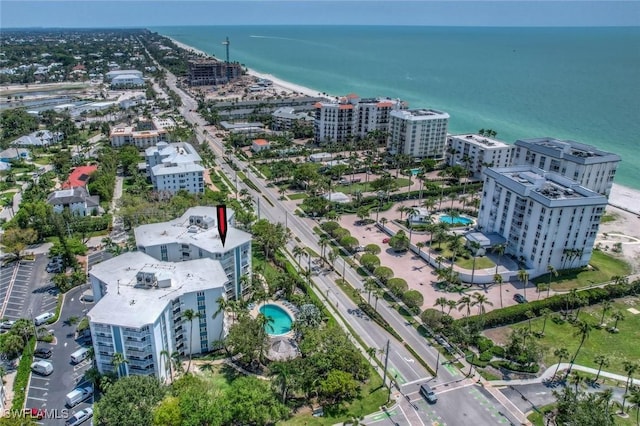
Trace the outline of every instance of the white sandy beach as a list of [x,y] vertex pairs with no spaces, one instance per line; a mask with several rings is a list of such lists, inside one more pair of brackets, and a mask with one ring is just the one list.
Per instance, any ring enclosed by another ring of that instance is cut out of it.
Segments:
[[[635,214],[640,215],[640,190],[633,189],[619,184],[613,184],[612,190],[609,199],[609,204],[614,207],[621,208]],[[261,73],[251,69],[247,68],[249,74],[258,78],[267,79],[271,80],[274,86],[277,86],[279,92],[282,90],[301,93],[310,96],[326,96],[329,100],[333,96],[324,95],[319,91],[280,79],[270,74]],[[172,38],[170,38],[177,46],[190,51],[207,56],[211,56],[204,52],[180,42]]]

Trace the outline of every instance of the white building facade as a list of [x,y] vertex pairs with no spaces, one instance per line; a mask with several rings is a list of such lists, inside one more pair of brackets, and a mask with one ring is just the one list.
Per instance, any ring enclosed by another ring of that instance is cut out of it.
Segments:
[[391,154],[404,154],[414,158],[429,158],[440,159],[444,158],[447,144],[447,134],[449,118],[449,113],[428,109],[419,109],[415,110],[395,110],[390,112],[389,137],[386,145]]
[[170,139],[169,131],[175,127],[175,122],[170,119],[165,119],[153,118],[152,121],[139,122],[137,126],[118,126],[113,129],[110,134],[110,142],[113,147],[121,147],[125,145],[133,145],[140,149],[145,149],[154,146],[160,142],[168,142]]
[[549,172],[527,165],[497,169],[487,168],[484,172],[485,178],[477,228],[486,234],[496,232],[507,240],[505,253],[512,255],[525,265],[532,278],[547,273],[547,267],[551,265],[558,270],[581,267],[587,265],[590,259],[600,220],[607,203],[606,197],[583,187],[578,183],[558,174]]
[[521,165],[528,164],[552,172],[560,174],[578,182],[585,187],[608,197],[610,193],[617,168],[621,159],[619,155],[597,149],[596,147],[569,140],[560,140],[552,138],[537,138],[533,139],[516,140],[515,144],[514,159],[513,165]]
[[391,111],[398,110],[407,106],[399,100],[376,98],[362,99],[353,93],[333,102],[319,102],[315,104],[315,120],[314,127],[315,141],[320,144],[329,143],[345,143],[353,139],[365,138],[370,133],[374,131],[387,132],[389,128],[390,115]]
[[180,218],[167,222],[143,225],[136,227],[134,233],[138,250],[151,256],[159,261],[177,262],[195,259],[208,258],[220,261],[227,280],[225,287],[226,296],[230,299],[236,299],[248,290],[243,285],[242,277],[251,274],[251,235],[234,227],[234,214],[232,210],[227,211],[228,223],[226,240],[223,247],[217,227],[216,208],[212,207],[199,206],[188,209]]
[[[128,252],[93,266],[89,274],[96,304],[88,314],[97,367],[101,374],[115,370],[121,376],[132,375],[153,375],[164,381],[168,378],[170,369],[170,355],[176,353],[182,356],[207,352],[214,348],[212,343],[222,338],[224,332],[223,315],[214,315],[218,310],[218,299],[224,296],[226,277],[220,263],[209,258],[176,263],[160,262],[148,255],[140,252]],[[118,352],[127,361],[115,366],[114,356]],[[189,309],[197,316],[190,321],[185,314]]]
[[199,194],[204,193],[204,168],[201,164],[201,158],[193,146],[185,142],[173,143],[159,142],[156,146],[145,149],[145,156],[148,174],[156,191],[174,194],[180,190],[184,190],[190,193]]
[[482,179],[482,172],[485,167],[501,168],[510,166],[514,147],[507,143],[476,134],[465,134],[461,135],[453,135],[448,137],[447,162],[450,166],[458,165],[467,168],[472,173],[472,177],[476,179]]

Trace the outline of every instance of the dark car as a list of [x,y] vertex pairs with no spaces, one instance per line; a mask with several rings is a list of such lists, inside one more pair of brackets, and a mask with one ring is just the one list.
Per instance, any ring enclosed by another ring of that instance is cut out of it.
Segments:
[[432,404],[437,402],[437,397],[433,390],[432,389],[428,384],[424,384],[420,385],[420,392],[425,399],[430,403],[432,403]]
[[45,348],[37,348],[34,353],[34,356],[47,359],[51,357],[52,353],[51,349]]
[[523,304],[521,303],[525,303],[529,302],[527,300],[522,294],[518,293],[514,295],[513,299],[518,303]]

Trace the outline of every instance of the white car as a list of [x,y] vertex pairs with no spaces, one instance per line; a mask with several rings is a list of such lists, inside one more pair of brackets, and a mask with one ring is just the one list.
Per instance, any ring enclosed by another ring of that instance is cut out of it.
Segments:
[[71,417],[66,421],[65,426],[76,426],[81,424],[93,416],[93,408],[87,408],[77,412]]
[[10,320],[6,320],[0,324],[0,328],[8,330],[12,328],[12,327],[15,323],[15,321]]

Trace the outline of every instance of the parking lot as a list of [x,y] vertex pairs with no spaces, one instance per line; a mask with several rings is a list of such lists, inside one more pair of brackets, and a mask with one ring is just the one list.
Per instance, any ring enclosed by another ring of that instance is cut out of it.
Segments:
[[31,261],[14,262],[3,267],[0,273],[0,317],[15,320],[27,316],[25,310],[25,302],[31,287],[31,279],[35,262]]
[[[86,359],[78,364],[73,364],[70,357],[73,352],[84,346],[90,345],[90,341],[75,340],[75,333],[76,325],[71,323],[67,320],[72,317],[81,318],[92,304],[81,302],[80,297],[86,286],[82,286],[71,290],[65,296],[65,300],[61,310],[60,319],[55,323],[48,327],[53,333],[56,338],[52,344],[38,342],[38,347],[51,348],[52,354],[48,360],[53,366],[53,372],[48,376],[40,376],[36,374],[32,374],[29,382],[26,403],[26,408],[35,408],[51,410],[61,410],[65,408],[65,395],[76,387],[88,385],[83,378],[85,372],[91,365],[91,360]],[[36,423],[43,425],[60,426],[65,424],[65,419],[42,419]],[[91,406],[92,402],[91,398],[69,409],[69,416],[84,408]]]

